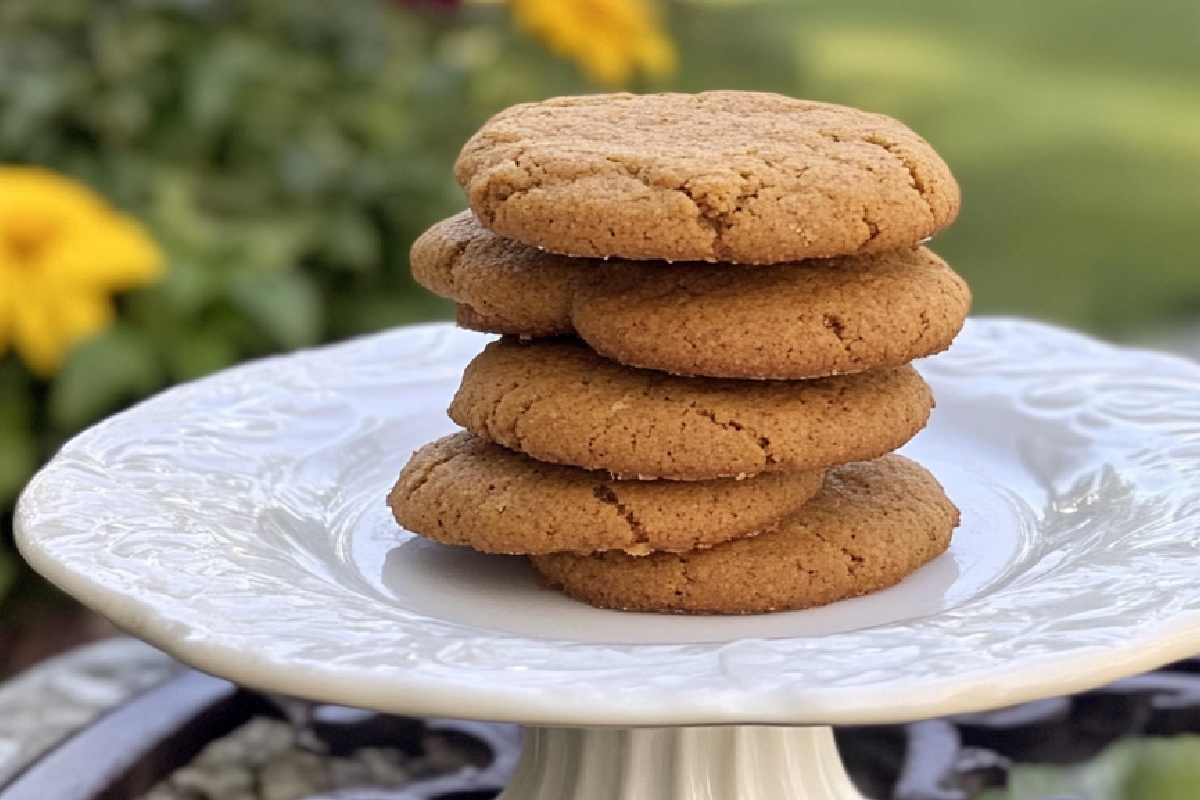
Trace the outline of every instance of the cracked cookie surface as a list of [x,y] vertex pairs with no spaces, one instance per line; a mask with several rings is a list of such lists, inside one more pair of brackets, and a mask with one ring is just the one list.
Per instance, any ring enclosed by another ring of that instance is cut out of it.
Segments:
[[595,350],[625,364],[683,375],[704,375],[713,377],[799,379],[849,373],[902,364],[946,350],[961,329],[970,308],[970,293],[965,282],[946,263],[924,247],[855,257],[838,257],[764,266],[710,265],[677,265],[650,271],[632,263],[618,264],[605,278],[582,287],[574,296],[571,317],[576,330]]
[[701,548],[768,530],[811,498],[820,487],[824,471],[777,473],[740,481],[731,479],[696,482],[615,480],[606,475],[573,467],[543,463],[463,431],[436,441],[418,450],[403,469],[387,500],[399,525],[429,539],[491,553],[532,554],[561,551],[588,552],[617,549],[639,552]]
[[426,287],[458,302],[458,324],[475,330],[532,337],[577,333],[596,350],[622,363],[679,374],[716,377],[801,379],[903,364],[944,350],[963,326],[972,298],[964,280],[926,247],[868,255],[753,266],[698,262],[665,264],[631,261],[569,258],[546,253],[486,231],[468,211],[434,225],[413,247],[413,275]]
[[545,461],[605,470],[618,476],[698,480],[817,468],[878,457],[903,445],[925,426],[934,403],[929,387],[911,365],[808,381],[754,381],[680,377],[623,366],[599,355],[577,340],[520,341],[510,338],[491,343],[468,366],[448,413],[454,421],[476,434]]
[[511,107],[491,118],[464,146],[455,165],[455,176],[485,226],[507,237],[565,255],[640,259],[707,260],[760,264],[879,251],[915,245],[948,225],[958,213],[961,194],[948,168],[927,142],[895,119],[850,108],[764,93],[722,91],[697,94],[601,95],[559,98]]
[[618,552],[584,555],[557,553],[533,556],[531,561],[543,584],[591,605],[622,610],[704,614],[761,613],[822,605],[891,586],[946,550],[960,515],[934,477],[922,467],[900,456],[891,455],[872,461],[846,465],[831,470],[820,493],[770,533],[688,553],[652,553],[641,558]]
[[575,288],[588,278],[588,270],[603,261],[569,258],[549,253],[495,234],[482,227],[473,213],[468,210],[434,224],[415,241],[409,253],[413,279],[435,294],[458,301],[459,324],[463,327],[497,333],[513,333],[534,337],[565,335],[574,332],[570,311]]

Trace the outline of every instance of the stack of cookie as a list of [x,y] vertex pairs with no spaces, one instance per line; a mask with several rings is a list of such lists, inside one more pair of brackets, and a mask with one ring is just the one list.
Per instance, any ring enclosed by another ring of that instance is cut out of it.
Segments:
[[910,361],[945,349],[962,326],[970,302],[966,283],[921,243],[951,222],[960,202],[954,178],[925,141],[893,119],[852,109],[760,93],[716,92],[697,95],[614,95],[565,98],[511,108],[493,118],[465,145],[455,169],[472,209],[435,225],[413,246],[412,267],[421,284],[456,301],[460,326],[506,335],[474,359],[448,412],[466,431],[427,445],[406,466],[388,499],[398,523],[423,537],[491,552],[528,554],[542,582],[599,607],[687,613],[752,613],[819,605],[892,585],[946,549],[959,515],[928,471],[893,453],[925,425],[934,400]]

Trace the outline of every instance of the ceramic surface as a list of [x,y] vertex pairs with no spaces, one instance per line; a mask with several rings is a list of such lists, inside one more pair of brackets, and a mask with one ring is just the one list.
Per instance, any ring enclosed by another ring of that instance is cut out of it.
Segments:
[[1115,348],[1054,327],[1013,320],[971,320],[952,351],[919,364],[939,400],[930,427],[903,451],[932,468],[965,515],[950,551],[892,590],[820,609],[754,617],[671,617],[594,610],[537,588],[520,559],[485,556],[416,540],[393,523],[382,499],[413,448],[454,429],[444,412],[464,366],[488,338],[442,325],[408,328],[334,347],[253,363],[165,393],[76,437],[30,484],[19,504],[17,526],[21,551],[43,574],[126,629],[198,668],[249,686],[382,711],[555,725],[800,724],[889,722],[993,707],[1087,688],[1200,650],[1200,366],[1173,357]]
[[521,758],[505,791],[495,800],[727,800],[865,800],[854,787],[840,761],[831,727],[722,726],[718,727],[615,728],[527,728]]

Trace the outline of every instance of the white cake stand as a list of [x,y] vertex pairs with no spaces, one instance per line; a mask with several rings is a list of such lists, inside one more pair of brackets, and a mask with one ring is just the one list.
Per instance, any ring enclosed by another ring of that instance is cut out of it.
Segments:
[[31,482],[18,507],[17,534],[23,554],[44,575],[127,630],[199,669],[260,689],[387,712],[519,722],[529,726],[527,745],[505,800],[717,800],[850,800],[858,797],[841,768],[828,724],[886,723],[986,709],[1089,688],[1200,651],[1200,367],[1176,358],[1114,348],[1053,327],[1018,321],[972,320],[952,350],[921,365],[939,400],[933,421],[905,451],[935,471],[965,515],[950,551],[892,590],[814,610],[752,617],[675,617],[599,611],[536,588],[522,560],[480,555],[415,539],[394,525],[382,499],[412,449],[453,429],[444,412],[465,364],[486,338],[441,325],[410,328],[334,347],[250,364],[165,393],[78,436]]

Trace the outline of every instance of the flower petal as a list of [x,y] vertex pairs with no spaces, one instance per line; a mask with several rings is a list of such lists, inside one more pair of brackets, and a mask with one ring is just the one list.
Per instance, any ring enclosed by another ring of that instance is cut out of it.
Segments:
[[65,356],[73,346],[92,336],[111,323],[114,311],[107,297],[100,294],[76,291],[54,298],[39,297],[17,304],[15,318],[15,344],[17,350],[36,375],[48,378],[57,370]]
[[112,213],[90,220],[57,238],[44,255],[44,268],[57,279],[99,290],[117,291],[149,283],[160,277],[163,271],[162,254],[138,223],[123,215]]
[[0,166],[0,355],[12,344],[35,373],[46,378],[53,374],[70,348],[109,325],[114,315],[110,293],[153,281],[163,273],[163,255],[138,221],[109,207],[99,195],[75,181],[38,167]]
[[612,86],[625,82],[636,68],[655,76],[665,75],[675,68],[676,58],[674,47],[659,26],[655,6],[648,0],[510,0],[513,16],[517,23],[542,40],[545,45],[557,53],[576,59],[594,81]]

